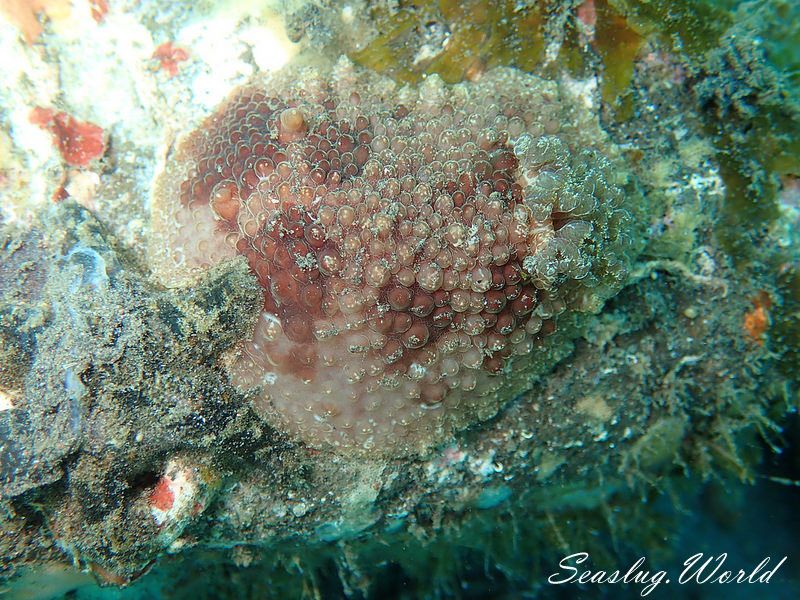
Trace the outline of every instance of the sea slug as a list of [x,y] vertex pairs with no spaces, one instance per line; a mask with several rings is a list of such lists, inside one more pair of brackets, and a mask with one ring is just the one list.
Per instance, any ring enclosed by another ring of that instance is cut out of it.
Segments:
[[515,392],[503,389],[513,360],[538,351],[564,311],[596,311],[625,278],[628,172],[587,103],[561,92],[558,84],[510,69],[489,70],[478,82],[448,86],[432,75],[418,87],[403,87],[341,59],[330,69],[294,68],[261,78],[233,92],[220,108],[180,143],[155,184],[151,257],[161,282],[172,286],[227,258],[242,255],[263,287],[264,309],[253,336],[230,366],[231,377],[242,387],[262,386],[255,405],[262,416],[311,445],[402,453],[425,447],[474,422],[490,417]]

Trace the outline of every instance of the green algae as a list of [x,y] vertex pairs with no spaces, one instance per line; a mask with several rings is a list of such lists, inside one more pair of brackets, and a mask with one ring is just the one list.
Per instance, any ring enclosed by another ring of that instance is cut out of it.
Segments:
[[[356,63],[384,74],[404,83],[417,83],[426,75],[436,73],[447,83],[455,83],[477,77],[483,70],[496,66],[514,66],[530,72],[542,62],[545,44],[543,7],[536,5],[521,7],[513,1],[470,0],[466,2],[450,0],[414,0],[396,12],[390,11],[383,5],[372,7],[372,17],[380,33],[365,48],[352,51],[349,55]],[[446,40],[438,47],[427,48],[425,57],[420,55],[421,22],[435,23],[448,31]]]
[[[388,75],[400,82],[415,83],[427,75],[437,73],[449,84],[478,77],[483,70],[496,66],[512,66],[528,72],[545,71],[554,72],[564,66],[574,75],[584,74],[589,60],[585,39],[581,38],[574,9],[577,3],[552,1],[527,3],[504,0],[500,2],[477,0],[462,2],[451,0],[417,0],[392,13],[382,5],[372,8],[372,18],[380,33],[364,47],[352,51],[349,55],[356,63]],[[615,104],[628,89],[632,78],[634,61],[645,39],[628,24],[626,18],[611,8],[605,0],[597,0],[597,34],[594,46],[602,63],[605,74],[602,91],[604,100]],[[449,33],[440,47],[426,47],[426,40],[419,26],[421,16],[423,21],[436,24]],[[547,44],[555,41],[560,47],[558,60],[550,65],[546,55]],[[630,102],[625,99],[622,113],[630,115]],[[420,56],[421,45],[430,56]]]
[[691,55],[699,55],[715,47],[720,37],[731,24],[733,19],[729,9],[736,4],[738,0],[673,0],[668,2],[648,0],[609,0],[609,4],[630,21],[641,35],[656,35]]
[[595,0],[597,15],[595,46],[604,66],[601,90],[603,101],[618,107],[617,118],[627,119],[632,115],[633,103],[628,93],[634,72],[634,63],[646,39],[630,26],[627,19],[612,9],[606,0]]

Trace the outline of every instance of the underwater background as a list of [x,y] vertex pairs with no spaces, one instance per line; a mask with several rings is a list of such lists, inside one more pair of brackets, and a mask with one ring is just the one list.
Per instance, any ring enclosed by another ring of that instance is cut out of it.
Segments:
[[[0,0],[0,598],[203,598],[800,598],[800,420],[800,3],[793,0],[338,0],[156,2],[149,0]],[[697,554],[724,558],[724,568],[749,573],[768,556],[769,583],[678,582],[686,560]],[[591,556],[577,571],[625,572],[642,557],[640,581],[552,582],[566,557],[583,552]]]

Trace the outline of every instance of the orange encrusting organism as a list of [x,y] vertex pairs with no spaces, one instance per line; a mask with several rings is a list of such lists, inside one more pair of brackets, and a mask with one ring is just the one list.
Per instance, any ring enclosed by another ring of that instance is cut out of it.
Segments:
[[755,296],[752,299],[753,308],[745,314],[743,325],[744,330],[748,338],[759,345],[763,345],[764,341],[764,336],[770,324],[769,311],[771,307],[771,300],[769,294],[762,290]]
[[189,53],[185,49],[174,46],[171,41],[167,41],[156,48],[152,56],[153,60],[158,60],[160,68],[167,72],[170,77],[175,77],[178,73],[178,69],[179,63],[189,59]]
[[62,111],[57,112],[50,108],[35,107],[29,115],[29,119],[32,123],[50,131],[62,157],[67,164],[73,166],[86,166],[93,160],[100,157],[105,153],[106,147],[105,135],[102,128],[92,123],[79,121],[72,116]]

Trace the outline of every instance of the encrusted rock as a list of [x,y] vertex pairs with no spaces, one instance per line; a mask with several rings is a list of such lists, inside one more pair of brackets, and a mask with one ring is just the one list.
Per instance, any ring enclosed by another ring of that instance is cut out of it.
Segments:
[[[202,513],[214,492],[215,472],[274,439],[248,408],[244,396],[231,387],[219,361],[222,353],[251,333],[260,304],[260,289],[242,261],[229,262],[210,271],[195,286],[174,290],[156,289],[94,216],[76,205],[66,202],[53,206],[31,229],[0,228],[0,499],[13,501],[45,493],[45,486],[57,483],[60,493],[41,506],[51,536],[77,560],[114,571],[125,580],[168,546],[192,518]],[[174,503],[162,500],[167,479],[167,491],[176,496]]]

